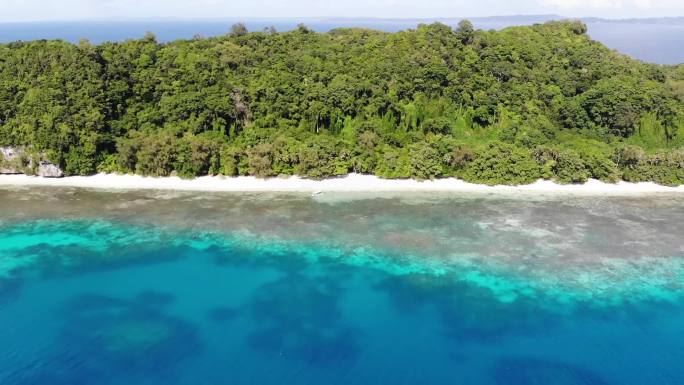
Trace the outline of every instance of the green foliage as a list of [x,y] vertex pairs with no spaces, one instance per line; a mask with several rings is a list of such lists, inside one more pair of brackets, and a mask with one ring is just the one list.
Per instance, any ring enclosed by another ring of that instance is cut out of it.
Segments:
[[338,29],[321,35],[302,25],[290,32],[278,33],[273,29],[250,34],[242,24],[235,24],[225,36],[159,44],[152,33],[141,39],[95,46],[85,41],[77,45],[59,41],[20,42],[0,45],[0,145],[22,146],[59,164],[70,175],[86,175],[98,172],[122,172],[190,178],[201,175],[252,175],[268,177],[284,174],[320,178],[358,172],[393,178],[429,179],[456,175],[475,182],[518,184],[546,178],[573,184],[593,177],[603,180],[652,180],[670,184],[683,183],[678,155],[684,145],[684,67],[662,67],[634,61],[590,40],[585,25],[576,20],[482,32],[464,20],[455,30],[443,24],[420,25],[417,29],[393,33],[359,29]]
[[327,136],[314,136],[307,139],[302,145],[299,150],[295,172],[300,175],[318,179],[347,174],[350,168],[349,157],[348,152],[342,142],[334,138]]
[[412,176],[411,158],[407,149],[398,149],[393,147],[387,146],[379,157],[377,165],[375,169],[375,175],[385,178],[392,179],[406,179]]
[[233,177],[239,175],[240,165],[240,158],[241,152],[238,148],[232,147],[226,147],[221,151],[220,160],[221,160],[220,167],[220,174],[227,176]]
[[553,179],[561,183],[583,183],[587,181],[591,175],[586,163],[578,153],[572,150],[561,150],[545,147],[538,147],[535,151],[534,155],[537,162],[541,164],[544,170],[544,175]]
[[610,183],[618,182],[621,176],[621,172],[617,164],[612,158],[612,154],[609,146],[595,142],[589,142],[587,143],[582,143],[578,146],[575,149],[582,159],[589,174],[589,177],[595,179]]
[[233,37],[240,37],[248,34],[248,30],[245,24],[243,23],[237,23],[231,26],[230,35]]
[[99,173],[118,174],[122,174],[128,172],[120,166],[118,162],[118,157],[114,154],[110,154],[105,156],[101,163],[97,167],[97,172]]
[[635,182],[640,182],[653,181],[660,184],[667,185],[679,185],[684,184],[684,148],[666,152],[661,151],[651,154],[646,154],[643,149],[637,146],[627,145],[616,150],[615,157],[617,163],[623,167],[623,177],[626,181]]
[[442,159],[438,150],[426,142],[419,142],[408,147],[410,156],[409,167],[411,177],[421,180],[432,179],[443,175],[443,170]]
[[467,181],[479,182],[491,185],[513,185],[528,184],[533,182],[542,176],[542,168],[535,160],[531,151],[513,145],[501,143],[491,143],[487,147],[477,154],[476,159],[467,167],[464,177]]
[[461,20],[458,24],[457,33],[460,38],[462,43],[467,45],[473,43],[475,35],[475,29],[472,23],[468,20]]
[[176,141],[176,149],[175,162],[173,168],[181,178],[193,178],[198,176],[210,174],[215,175],[220,172],[220,143],[204,136],[200,136],[188,135]]
[[620,76],[615,78],[601,79],[590,89],[580,97],[580,104],[588,114],[594,124],[607,128],[615,135],[626,137],[632,136],[638,127],[642,114],[656,111],[661,94],[665,92],[661,85],[648,81],[643,82],[630,77]]

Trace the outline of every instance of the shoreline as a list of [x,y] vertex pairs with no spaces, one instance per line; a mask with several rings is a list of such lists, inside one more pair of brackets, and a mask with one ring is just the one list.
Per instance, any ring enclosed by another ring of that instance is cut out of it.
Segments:
[[513,186],[504,185],[492,186],[470,183],[454,178],[448,178],[424,181],[383,179],[370,175],[351,174],[345,177],[317,180],[304,179],[296,176],[261,179],[254,177],[232,177],[210,176],[187,180],[176,177],[146,177],[134,175],[99,174],[91,176],[77,176],[54,179],[20,175],[0,175],[0,187],[67,187],[112,190],[165,190],[207,192],[295,192],[303,193],[332,192],[454,192],[489,193],[521,193],[595,195],[626,195],[664,193],[684,193],[684,186],[672,187],[659,185],[651,182],[643,183],[631,183],[622,181],[614,185],[596,180],[591,180],[584,184],[564,185],[549,181],[541,180],[529,185]]

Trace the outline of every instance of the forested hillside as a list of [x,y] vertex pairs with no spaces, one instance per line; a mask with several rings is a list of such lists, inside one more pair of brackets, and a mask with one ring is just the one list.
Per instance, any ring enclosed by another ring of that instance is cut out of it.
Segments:
[[282,34],[271,30],[249,33],[239,24],[223,37],[159,44],[151,34],[139,40],[93,46],[86,41],[76,45],[60,41],[19,42],[0,46],[0,145],[22,146],[58,164],[70,175],[117,172],[190,177],[209,174],[272,176],[289,173],[316,178],[359,172],[390,178],[433,178],[456,176],[475,182],[517,184],[547,178],[566,183],[581,182],[589,178],[636,181],[650,180],[665,184],[684,184],[684,66],[666,67],[639,62],[615,53],[589,38],[583,23],[559,22],[494,31],[475,31],[467,21],[454,30],[442,24],[422,25],[415,30],[393,33],[346,28],[319,35],[304,27]]

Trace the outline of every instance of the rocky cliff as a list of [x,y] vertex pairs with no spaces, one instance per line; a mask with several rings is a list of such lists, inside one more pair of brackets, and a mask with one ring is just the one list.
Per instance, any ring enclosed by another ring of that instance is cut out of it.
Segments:
[[26,149],[15,147],[0,147],[0,174],[21,174],[34,175],[47,178],[59,178],[65,176],[59,166],[45,160],[43,155],[30,154]]

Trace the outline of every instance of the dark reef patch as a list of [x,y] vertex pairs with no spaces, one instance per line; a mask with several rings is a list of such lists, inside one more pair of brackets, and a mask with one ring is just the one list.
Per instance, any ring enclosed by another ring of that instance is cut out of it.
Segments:
[[424,310],[433,311],[438,314],[443,326],[442,333],[444,337],[452,339],[456,342],[482,342],[493,341],[510,335],[517,336],[547,331],[554,326],[550,316],[531,299],[518,299],[513,303],[509,303],[493,300],[491,291],[455,280],[450,276],[439,277],[422,274],[413,274],[404,276],[389,276],[374,287],[378,290],[385,293],[397,314],[411,314]]
[[295,273],[265,285],[258,289],[247,306],[255,326],[249,335],[250,346],[258,351],[300,361],[313,365],[333,364],[337,366],[352,364],[359,353],[360,346],[358,330],[346,322],[338,304],[343,291],[335,281],[318,278],[313,278]]
[[229,322],[240,316],[240,312],[238,309],[227,307],[219,307],[212,309],[208,312],[207,317],[211,320],[217,323],[222,323]]
[[493,373],[493,378],[496,385],[611,385],[597,373],[589,369],[566,363],[541,360],[532,358],[509,357],[503,359],[498,362]]
[[23,286],[23,280],[19,278],[14,277],[10,278],[0,278],[0,312],[4,305],[10,301],[18,296]]
[[187,321],[164,313],[163,307],[173,302],[173,295],[155,292],[144,292],[132,300],[111,297],[94,294],[87,294],[76,297],[64,306],[65,315],[67,320],[61,333],[62,351],[57,353],[78,352],[79,372],[86,370],[100,376],[110,374],[125,373],[133,378],[171,375],[168,369],[173,367],[181,361],[198,355],[203,350],[197,328]]

